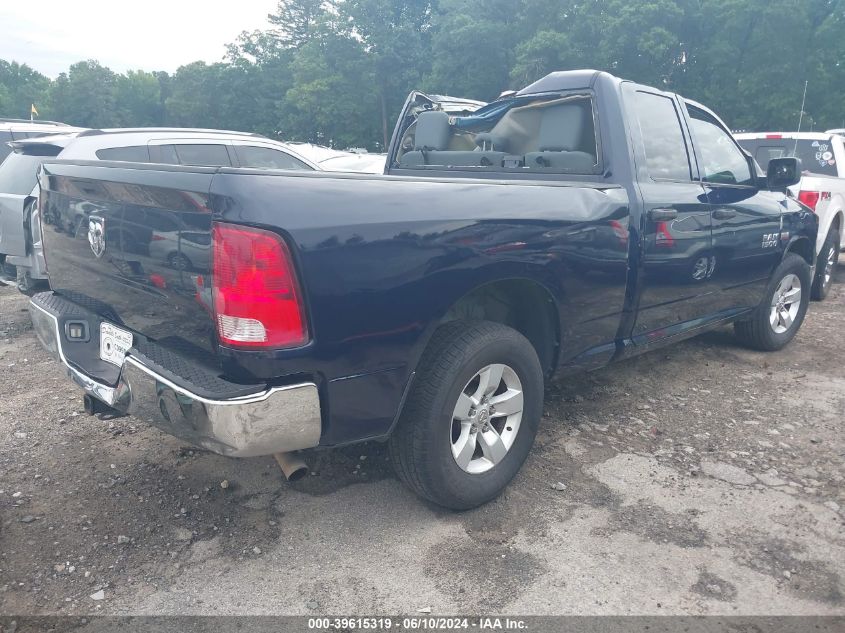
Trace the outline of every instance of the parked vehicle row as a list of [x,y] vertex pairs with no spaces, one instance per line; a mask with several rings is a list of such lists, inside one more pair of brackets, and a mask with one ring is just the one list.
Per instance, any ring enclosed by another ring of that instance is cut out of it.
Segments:
[[[84,390],[87,410],[130,413],[186,440],[230,456],[276,455],[283,464],[295,450],[386,440],[399,477],[421,497],[450,508],[470,508],[496,497],[519,470],[530,450],[542,414],[544,382],[556,374],[592,369],[731,323],[740,342],[761,350],[779,350],[793,339],[806,315],[814,271],[819,218],[786,192],[801,181],[801,160],[786,155],[770,159],[764,176],[713,111],[687,98],[590,70],[555,73],[489,104],[414,92],[405,104],[387,154],[384,175],[251,169],[81,160],[46,160],[40,174],[43,248],[50,265],[51,291],[34,295],[29,306],[36,333]],[[166,256],[173,244],[187,260],[175,265]]]
[[[50,158],[99,161],[113,161],[200,166],[231,166],[255,169],[280,169],[319,170],[320,166],[299,154],[286,144],[254,134],[215,130],[196,130],[181,128],[157,128],[82,130],[52,126],[52,130],[60,129],[65,133],[17,140],[7,144],[12,153],[0,166],[0,257],[5,259],[6,268],[17,276],[18,287],[25,292],[31,292],[46,284],[47,270],[41,247],[37,205],[37,172],[39,164]],[[160,256],[167,265],[183,269],[203,264],[197,258],[208,258],[208,243],[196,244],[196,233],[188,226],[180,226],[138,210],[145,220],[116,223],[109,227],[112,238],[124,240],[127,248],[136,252]],[[88,231],[84,207],[70,209],[63,217],[46,216],[43,220],[73,234]]]

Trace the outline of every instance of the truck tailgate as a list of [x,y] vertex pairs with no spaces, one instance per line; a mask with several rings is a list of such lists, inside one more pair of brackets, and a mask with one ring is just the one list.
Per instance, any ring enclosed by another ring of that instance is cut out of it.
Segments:
[[[212,216],[208,194],[215,169],[95,163],[79,164],[54,163],[46,165],[41,175],[43,240],[52,289],[83,305],[107,305],[124,326],[161,344],[168,349],[210,367],[216,366],[210,284]],[[167,175],[167,187],[154,186],[157,172]]]

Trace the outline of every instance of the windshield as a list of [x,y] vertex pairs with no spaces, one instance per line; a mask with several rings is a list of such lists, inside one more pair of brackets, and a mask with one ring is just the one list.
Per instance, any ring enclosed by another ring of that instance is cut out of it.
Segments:
[[796,146],[795,139],[786,138],[744,139],[738,141],[756,160],[765,173],[771,159],[783,157],[796,157],[801,160],[803,171],[833,176],[838,176],[837,169],[832,146],[829,140],[799,139]]
[[13,152],[7,156],[0,166],[0,193],[6,194],[29,195],[37,183],[37,172],[41,164],[47,157],[43,156],[34,156]]

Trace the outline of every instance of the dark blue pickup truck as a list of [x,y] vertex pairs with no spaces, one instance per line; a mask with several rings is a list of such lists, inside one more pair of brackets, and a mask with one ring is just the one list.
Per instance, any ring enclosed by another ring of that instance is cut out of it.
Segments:
[[84,392],[88,411],[128,412],[212,451],[233,456],[276,455],[284,464],[292,451],[385,439],[398,474],[417,494],[452,509],[470,508],[497,496],[521,467],[532,445],[542,413],[544,382],[555,374],[591,369],[733,322],[740,341],[761,350],[778,350],[794,338],[808,306],[817,218],[783,192],[800,178],[800,162],[793,158],[775,159],[764,176],[711,110],[673,94],[587,70],[554,73],[518,92],[490,104],[412,93],[395,128],[384,175],[333,174],[103,162],[47,162],[40,173],[43,231],[52,291],[31,299],[32,322],[44,345],[61,359]]

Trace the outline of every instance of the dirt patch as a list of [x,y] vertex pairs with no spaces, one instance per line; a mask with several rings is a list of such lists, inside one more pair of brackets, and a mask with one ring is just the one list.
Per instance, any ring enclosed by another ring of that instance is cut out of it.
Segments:
[[706,571],[701,571],[696,584],[691,587],[692,591],[705,597],[716,600],[730,602],[737,596],[737,590],[735,586],[729,582],[713,574]]
[[698,526],[689,514],[680,514],[670,513],[656,506],[648,504],[643,504],[632,506],[625,506],[613,514],[609,520],[607,530],[629,532],[656,543],[669,543],[686,548],[704,547],[707,543],[707,533]]
[[842,582],[839,572],[834,568],[833,561],[811,560],[797,557],[804,549],[800,543],[790,542],[780,539],[769,538],[758,532],[751,532],[737,536],[737,541],[742,544],[739,556],[739,561],[753,570],[770,576],[787,587],[789,591],[799,596],[816,601],[838,605],[843,603]]
[[426,574],[440,591],[453,597],[473,613],[490,613],[501,612],[513,601],[517,599],[522,591],[530,587],[545,570],[543,563],[535,557],[520,550],[503,545],[470,541],[461,541],[444,546],[440,545],[430,550],[427,557],[430,561],[425,568]]

